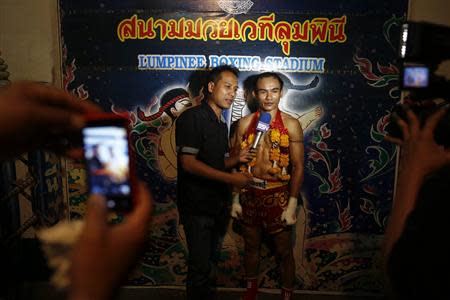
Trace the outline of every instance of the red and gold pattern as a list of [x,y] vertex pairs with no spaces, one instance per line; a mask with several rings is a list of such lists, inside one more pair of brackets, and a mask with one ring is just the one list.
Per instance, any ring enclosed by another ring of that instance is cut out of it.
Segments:
[[[274,176],[277,176],[280,180],[284,181],[288,181],[290,179],[290,175],[287,172],[287,168],[289,165],[289,136],[286,128],[277,126],[276,127],[271,125],[270,133],[270,140],[272,144],[270,151],[269,159],[272,161],[272,166],[269,170],[269,173]],[[276,124],[279,122],[272,122]]]
[[289,194],[289,185],[285,182],[276,182],[273,187],[269,184],[265,189],[250,187],[245,188],[240,195],[243,215],[241,222],[249,226],[263,227],[268,234],[275,234],[286,229],[287,225],[281,219],[281,214],[288,204]]

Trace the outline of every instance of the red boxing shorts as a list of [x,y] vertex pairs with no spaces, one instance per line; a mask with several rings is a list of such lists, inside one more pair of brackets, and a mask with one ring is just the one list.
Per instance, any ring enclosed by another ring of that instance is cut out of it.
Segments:
[[254,178],[255,182],[241,191],[240,196],[240,203],[242,207],[242,216],[241,220],[242,224],[252,227],[261,227],[269,234],[275,234],[291,227],[280,220],[283,210],[287,207],[289,196],[288,183],[286,182],[275,181],[273,182]]

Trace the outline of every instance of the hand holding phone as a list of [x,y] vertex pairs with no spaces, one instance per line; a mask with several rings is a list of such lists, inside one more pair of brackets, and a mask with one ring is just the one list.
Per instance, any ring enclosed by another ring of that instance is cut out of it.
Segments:
[[89,194],[100,194],[106,197],[106,205],[110,210],[119,211],[129,211],[132,207],[135,183],[134,164],[130,150],[128,136],[129,138],[128,129],[129,121],[127,117],[111,113],[86,114],[86,125],[82,130],[84,155],[88,177]]

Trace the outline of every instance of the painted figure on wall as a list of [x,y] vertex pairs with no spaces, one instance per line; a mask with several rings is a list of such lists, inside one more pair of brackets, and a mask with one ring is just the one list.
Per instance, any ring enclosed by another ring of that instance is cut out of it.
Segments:
[[137,110],[137,116],[140,121],[146,123],[150,123],[158,118],[161,122],[158,127],[159,139],[157,143],[157,160],[158,168],[165,180],[170,181],[176,180],[177,174],[177,164],[175,140],[175,121],[183,111],[192,106],[191,100],[187,91],[182,88],[176,88],[169,90],[162,95],[160,102],[160,107],[157,113],[148,116],[139,107]]

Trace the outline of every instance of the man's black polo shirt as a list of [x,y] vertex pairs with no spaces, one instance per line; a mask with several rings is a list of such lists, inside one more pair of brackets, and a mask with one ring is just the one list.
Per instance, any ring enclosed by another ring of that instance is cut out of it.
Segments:
[[179,159],[181,154],[195,155],[197,159],[213,168],[221,171],[225,171],[225,155],[228,151],[228,132],[226,124],[222,121],[218,120],[212,108],[204,101],[202,104],[187,110],[180,115],[176,122],[176,141],[178,156],[177,199],[177,203],[180,214],[204,215],[217,216],[224,213],[227,206],[227,202],[230,198],[230,190],[227,184],[189,173],[184,170]]

